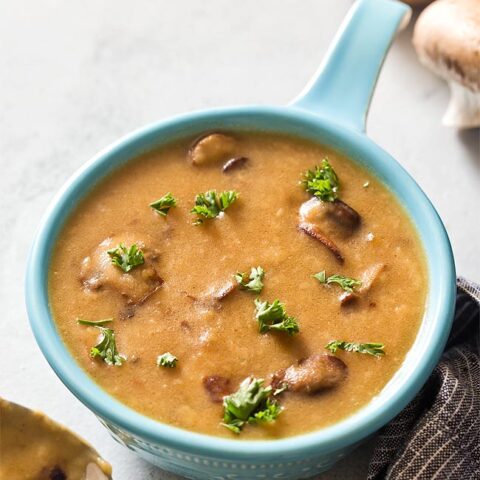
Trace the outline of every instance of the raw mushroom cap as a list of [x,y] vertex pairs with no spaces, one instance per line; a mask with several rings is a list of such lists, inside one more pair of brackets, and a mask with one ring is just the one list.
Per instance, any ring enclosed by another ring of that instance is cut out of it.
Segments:
[[418,55],[421,62],[449,83],[451,91],[450,103],[442,121],[445,125],[466,128],[480,126],[480,0],[437,0],[423,11],[419,17],[414,30],[413,42]]

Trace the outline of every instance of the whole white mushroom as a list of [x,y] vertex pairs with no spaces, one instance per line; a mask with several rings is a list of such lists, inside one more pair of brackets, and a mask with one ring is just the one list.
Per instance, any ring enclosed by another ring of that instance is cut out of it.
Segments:
[[445,125],[463,128],[480,127],[480,0],[437,0],[426,8],[420,15],[415,26],[413,38],[413,43],[421,62],[448,82],[451,92],[450,102],[442,120]]

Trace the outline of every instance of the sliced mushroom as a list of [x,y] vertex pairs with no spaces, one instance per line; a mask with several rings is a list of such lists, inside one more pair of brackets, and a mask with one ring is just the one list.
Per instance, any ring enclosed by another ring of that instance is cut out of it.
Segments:
[[232,170],[243,168],[248,161],[249,159],[246,157],[241,156],[237,156],[230,159],[224,164],[222,169],[223,173],[228,173]]
[[222,133],[215,132],[203,136],[196,140],[188,152],[188,156],[191,163],[196,166],[209,165],[228,160],[230,158],[234,155],[237,147],[237,143],[235,139],[229,135]]
[[[116,292],[124,297],[128,304],[138,305],[142,303],[163,285],[163,280],[158,273],[156,265],[158,257],[158,252],[147,247],[144,242],[129,234],[125,234],[120,236],[110,237],[101,242],[91,255],[83,259],[80,272],[80,279],[86,290],[93,292],[103,289]],[[118,246],[120,242],[129,246],[135,243],[144,254],[145,263],[134,268],[130,272],[126,273],[112,263],[107,251]]]
[[271,384],[274,389],[281,388],[286,386],[288,391],[298,393],[313,394],[325,389],[333,388],[346,378],[348,370],[346,364],[340,359],[332,355],[324,354],[315,354],[303,359],[299,360],[297,364],[291,366],[284,370],[281,370],[273,374]]
[[299,211],[299,229],[319,241],[329,249],[335,256],[340,263],[343,263],[344,258],[339,248],[332,239],[332,236],[350,236],[359,226],[361,222],[361,217],[355,210],[344,202],[339,200],[332,202],[321,201],[315,196],[301,205]]
[[181,291],[188,299],[192,301],[193,306],[197,308],[202,312],[214,311],[218,311],[222,308],[222,304],[218,298],[215,298],[214,293],[210,293],[205,295],[199,296],[191,294],[185,291]]
[[333,202],[320,202],[325,204],[327,204],[323,206],[326,207],[326,217],[335,221],[339,225],[343,227],[353,231],[359,226],[361,222],[361,218],[357,211],[344,202],[338,199]]
[[451,90],[451,96],[449,105],[443,119],[444,125],[462,128],[470,128],[480,126],[480,0],[437,0],[427,7],[420,15],[414,28],[413,42],[420,61],[427,67],[448,82]]
[[230,281],[215,291],[212,296],[214,300],[218,301],[222,300],[238,288],[238,283],[236,282]]
[[232,281],[228,281],[219,287],[217,286],[213,286],[209,288],[207,292],[198,296],[190,294],[184,291],[182,292],[185,296],[193,301],[194,305],[198,306],[203,310],[220,310],[222,307],[221,301],[228,296],[238,288],[238,284]]
[[302,204],[299,212],[301,221],[312,224],[326,231],[343,235],[350,235],[354,230],[358,228],[361,222],[361,217],[355,210],[344,202],[338,199],[333,202],[322,201],[315,197]]
[[224,396],[228,395],[232,391],[230,385],[230,379],[222,376],[216,375],[212,375],[203,377],[202,384],[209,396],[211,401],[215,403],[221,403]]
[[385,268],[385,264],[381,263],[373,264],[366,269],[361,276],[361,286],[353,292],[343,292],[339,297],[340,303],[344,305],[359,297],[368,293],[374,283]]
[[316,225],[305,222],[301,222],[298,226],[299,229],[313,238],[319,241],[333,253],[333,254],[340,263],[344,263],[344,258],[342,254],[336,244],[322,233]]

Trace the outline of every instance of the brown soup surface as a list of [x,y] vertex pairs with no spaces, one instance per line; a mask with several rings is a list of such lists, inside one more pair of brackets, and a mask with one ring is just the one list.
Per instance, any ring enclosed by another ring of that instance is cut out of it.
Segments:
[[[154,419],[192,431],[239,439],[271,439],[301,434],[333,424],[357,411],[371,401],[399,369],[417,334],[424,313],[428,285],[424,253],[415,228],[395,197],[368,171],[337,152],[306,140],[281,135],[252,133],[229,133],[204,139],[191,147],[193,139],[177,142],[129,162],[98,183],[74,211],[61,232],[53,253],[49,283],[50,303],[59,332],[75,359],[104,390],[130,407]],[[270,399],[282,409],[275,421],[243,425],[239,437],[221,425],[224,411],[222,396],[235,392],[248,376],[265,379],[264,385],[287,390]],[[339,179],[336,201],[317,200],[298,183],[303,173],[321,163],[326,156]],[[254,299],[271,302],[278,298],[299,326],[296,335],[275,328],[260,332]],[[194,226],[196,215],[191,213],[196,195],[214,189],[218,192],[235,190],[239,196],[221,215]],[[109,365],[99,356],[91,357],[91,348],[99,342],[99,328],[77,324],[77,318],[92,320],[114,319],[104,326],[115,331],[116,348],[126,359],[119,365]],[[107,252],[121,244],[138,246],[145,262],[124,273]],[[383,344],[384,356],[352,351],[329,351],[324,347],[333,340]],[[259,293],[240,287],[233,274],[245,271],[244,284],[252,267],[264,268],[263,290]],[[164,217],[148,205],[170,191],[178,203]],[[322,283],[312,275],[324,271],[326,279],[336,274],[361,281],[345,292],[346,282]],[[179,359],[174,369],[157,365],[157,357],[168,351]]]

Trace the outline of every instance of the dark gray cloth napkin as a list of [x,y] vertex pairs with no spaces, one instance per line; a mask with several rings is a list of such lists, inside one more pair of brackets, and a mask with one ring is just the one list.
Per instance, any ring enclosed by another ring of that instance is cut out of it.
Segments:
[[410,480],[414,479],[437,480],[480,480],[480,286],[459,277],[457,284],[456,312],[453,327],[444,354],[426,384],[414,400],[391,422],[380,431],[368,472],[368,480]]

